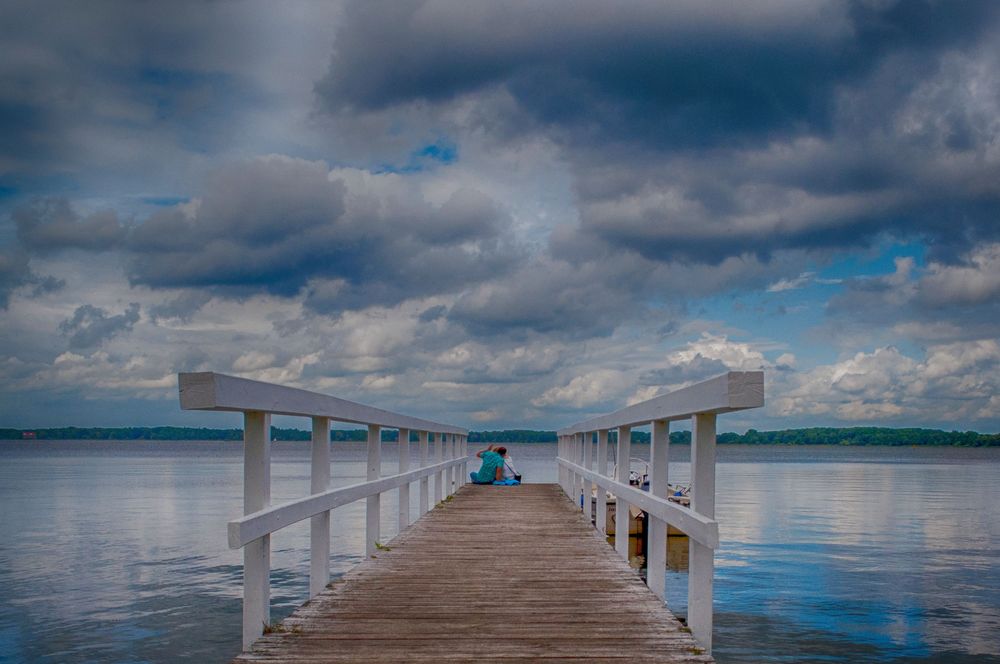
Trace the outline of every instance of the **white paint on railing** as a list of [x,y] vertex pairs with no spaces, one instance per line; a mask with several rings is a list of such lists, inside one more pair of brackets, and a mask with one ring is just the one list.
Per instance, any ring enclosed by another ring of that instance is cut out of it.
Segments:
[[[449,495],[461,483],[455,479],[456,468],[467,468],[468,457],[457,457],[454,441],[465,440],[466,429],[407,416],[318,393],[209,372],[179,374],[180,401],[182,409],[233,411],[244,412],[244,517],[229,522],[229,546],[244,549],[243,649],[247,651],[270,621],[270,537],[273,532],[304,519],[310,519],[310,598],[323,589],[329,581],[330,533],[330,510],[366,498],[365,554],[373,556],[380,533],[380,494],[399,489],[399,529],[408,527],[410,483],[420,480],[420,513],[429,511],[429,477],[435,474],[437,500]],[[278,506],[270,506],[270,414],[305,416],[313,420],[310,495]],[[368,425],[366,482],[330,491],[330,420]],[[400,473],[381,478],[381,428],[399,429],[400,438]],[[409,470],[409,431],[418,431],[420,468]],[[428,441],[431,434],[437,440],[435,465],[428,466]],[[451,435],[453,444],[448,461],[442,462],[444,435]],[[452,479],[445,488],[442,478],[447,476]]]
[[[598,474],[570,462],[562,461],[572,470],[583,475],[606,490],[618,496],[622,496],[626,502],[654,515],[682,530],[691,538],[697,539],[710,549],[717,548],[719,540],[717,522],[688,508],[662,498],[651,496],[649,492],[640,489]],[[616,532],[621,526],[620,519],[617,519]]]
[[688,419],[698,413],[712,413],[717,414],[763,406],[764,401],[763,382],[763,371],[749,372],[729,372],[718,377],[641,402],[606,415],[599,416],[559,430],[559,436],[605,428],[610,429],[625,425],[642,426],[658,420],[673,420]]
[[[401,532],[409,526],[410,497],[411,488],[409,483],[399,486],[398,505],[398,530]],[[409,470],[410,456],[410,434],[409,429],[400,429],[398,433],[398,466],[399,474],[405,473]]]
[[[593,520],[594,516],[593,510],[594,502],[592,498],[594,484],[589,478],[585,478],[583,490],[583,500],[584,512],[588,519]],[[583,465],[585,469],[590,470],[593,468],[593,443],[591,433],[582,434],[584,438],[583,443]]]
[[[380,493],[375,493],[366,497],[366,524],[365,547],[366,556],[374,555],[380,532]],[[371,423],[368,427],[367,454],[367,481],[379,480],[381,463],[381,427]]]
[[[763,372],[729,372],[724,375],[558,430],[558,468],[560,485],[574,503],[583,495],[585,506],[589,504],[590,482],[597,485],[597,505],[596,526],[602,534],[607,531],[605,491],[616,496],[616,550],[628,559],[629,504],[646,511],[649,519],[647,562],[648,584],[661,599],[665,596],[666,535],[670,524],[689,536],[688,623],[693,633],[709,654],[712,648],[714,551],[718,546],[718,525],[714,518],[716,421],[717,414],[764,406]],[[667,500],[669,457],[669,421],[689,419],[693,422],[691,453],[691,507],[686,508]],[[650,469],[650,489],[647,493],[629,484],[631,428],[651,424]],[[615,478],[607,478],[607,433],[612,428],[618,428],[617,474]],[[598,438],[596,473],[592,468],[585,448],[582,453],[577,443],[581,434],[586,441],[595,430]],[[582,487],[577,477],[587,481]]]
[[[444,459],[444,454],[443,447],[444,445],[442,432],[435,435],[434,456],[434,460],[435,464],[441,464]],[[442,501],[444,496],[443,491],[443,485],[444,471],[442,470],[435,475],[435,485],[434,502],[436,504]]]
[[[647,584],[661,600],[665,600],[665,582],[668,524],[665,519],[649,514],[649,531],[647,539]],[[650,463],[650,483],[649,492],[652,496],[666,500],[668,495],[668,476],[669,422],[659,420],[652,423],[651,432]]]
[[[429,510],[429,475],[423,475],[420,480],[419,489],[419,507],[421,515]],[[428,442],[429,434],[426,430],[419,432],[419,463],[421,467],[426,467],[429,462],[429,444]]]
[[[598,444],[596,469],[599,476],[606,476],[608,457],[607,451],[608,433],[608,429],[600,429],[598,432]],[[607,491],[602,487],[598,485],[596,505],[597,514],[596,519],[596,526],[599,532],[605,533],[607,529]]]
[[[616,497],[615,547],[619,554],[627,561],[629,557],[630,506],[622,492],[614,492]],[[631,426],[625,425],[618,428],[617,456],[616,463],[617,472],[616,478],[620,484],[629,485],[629,479],[631,452]]]
[[269,507],[265,509],[233,520],[228,523],[228,543],[230,548],[237,549],[256,539],[313,516],[379,493],[385,493],[436,473],[448,465],[460,464],[463,460],[457,459],[425,467],[418,468],[396,475],[382,477],[374,481],[368,481],[328,490],[322,493],[308,496]]
[[[697,414],[693,419],[691,451],[691,509],[710,518],[714,518],[715,480],[716,416],[712,414]],[[689,564],[688,625],[707,650],[711,650],[713,614],[712,602],[714,579],[714,557],[712,549],[693,538],[689,541]],[[708,601],[703,600],[707,595]]]
[[[270,502],[270,414],[258,411],[251,411],[244,414],[244,513],[248,514],[267,508]],[[270,536],[266,534],[247,544],[244,550],[243,647],[247,648],[263,630],[263,626],[271,621],[269,604]]]
[[179,373],[179,387],[181,408],[186,410],[255,411],[286,415],[310,417],[323,416],[339,422],[363,424],[376,424],[389,429],[405,428],[435,432],[466,434],[466,429],[400,414],[327,395],[294,388],[211,372]]
[[[330,514],[327,510],[311,516],[311,526],[310,543],[311,547],[310,566],[310,597],[313,597],[323,590],[329,582],[330,574],[329,568],[330,546]],[[330,481],[330,427],[329,418],[315,416],[312,420],[311,461],[311,483],[310,490],[313,495],[320,494],[328,490]]]

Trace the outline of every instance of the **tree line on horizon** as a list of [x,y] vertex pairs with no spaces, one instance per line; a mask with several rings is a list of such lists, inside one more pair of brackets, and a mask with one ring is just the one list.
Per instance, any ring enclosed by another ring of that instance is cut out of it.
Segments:
[[[771,431],[748,430],[744,435],[732,432],[717,434],[719,444],[770,444],[807,445],[826,444],[860,446],[874,445],[891,446],[944,446],[983,447],[1000,446],[1000,434],[990,434],[917,428],[856,427],[849,428],[816,427]],[[28,429],[0,428],[0,439],[13,440],[31,439],[44,440],[165,440],[198,441],[242,441],[243,429],[219,429],[163,426],[159,427],[69,427]],[[470,431],[469,443],[551,443],[557,440],[556,431],[517,429],[493,431]],[[307,441],[311,439],[311,431],[291,428],[271,427],[272,439],[276,441]],[[360,442],[367,439],[367,429],[332,429],[330,441],[339,442],[349,441]],[[676,444],[691,444],[691,431],[675,431],[670,434],[670,442]],[[631,442],[650,443],[650,433],[641,431],[632,431]],[[382,441],[398,441],[398,430],[382,430]],[[610,431],[609,442],[617,442],[617,431]],[[411,432],[411,441],[417,441],[416,432]]]

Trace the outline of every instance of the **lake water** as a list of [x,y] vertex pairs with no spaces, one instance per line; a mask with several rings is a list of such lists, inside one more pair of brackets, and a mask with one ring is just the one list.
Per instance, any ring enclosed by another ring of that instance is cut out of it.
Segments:
[[[862,662],[923,663],[1000,662],[1000,449],[720,446],[717,474],[717,515],[722,543],[716,557],[715,604],[715,656],[720,663],[767,662]],[[227,548],[225,522],[242,513],[242,451],[240,443],[186,442],[0,441],[0,662],[222,662],[239,652],[241,624],[241,553]],[[307,598],[309,527],[304,521],[272,536],[272,618],[285,616]],[[309,443],[274,444],[271,500],[283,502],[309,492]],[[361,560],[364,501],[333,511],[332,570],[339,575]],[[555,445],[510,445],[515,460],[529,481],[556,482]],[[359,482],[364,476],[364,444],[338,443],[333,446],[333,485]],[[671,571],[666,582],[671,609],[685,614],[686,574]],[[688,479],[688,447],[672,446],[671,482]],[[395,535],[395,495],[383,498],[383,542]],[[385,444],[383,474],[395,472],[396,446]],[[648,446],[633,445],[634,456],[648,454]]]

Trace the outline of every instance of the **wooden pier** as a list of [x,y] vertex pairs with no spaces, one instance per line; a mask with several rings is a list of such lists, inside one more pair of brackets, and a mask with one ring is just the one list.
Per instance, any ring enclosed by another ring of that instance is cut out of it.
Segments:
[[295,611],[277,631],[263,636],[234,662],[333,662],[543,661],[709,662],[713,661],[632,568],[604,540],[558,484],[529,484],[516,487],[465,485],[395,539]]
[[[712,661],[714,551],[719,545],[718,525],[714,518],[716,421],[717,415],[764,405],[763,373],[734,371],[558,430],[558,485],[467,486],[469,468],[480,461],[469,452],[468,429],[397,413],[319,393],[209,372],[179,374],[179,398],[183,409],[242,412],[244,419],[244,515],[228,523],[229,547],[244,550],[243,661],[292,662],[502,660],[674,662]],[[275,631],[270,620],[270,556],[272,535],[304,519],[310,519],[310,599]],[[279,505],[270,503],[271,415],[309,417],[312,422],[311,475],[308,494]],[[364,499],[365,561],[330,588],[331,510]],[[330,489],[330,422],[367,425],[367,480],[357,484]],[[617,540],[617,552],[604,542],[607,497],[616,500],[616,514],[627,514],[634,504],[649,518],[648,588],[628,565],[627,538]],[[673,526],[689,538],[688,630],[664,606],[667,532]],[[692,424],[690,508],[669,501],[669,423],[686,420]],[[387,551],[381,544],[381,496],[398,491],[398,536]],[[648,425],[651,430],[650,457],[639,459],[649,470],[632,478],[631,428]],[[397,430],[398,474],[382,475],[382,429]],[[411,496],[423,517],[411,525]],[[614,468],[608,468],[611,439],[616,439]],[[417,442],[415,466],[411,468],[411,444]]]

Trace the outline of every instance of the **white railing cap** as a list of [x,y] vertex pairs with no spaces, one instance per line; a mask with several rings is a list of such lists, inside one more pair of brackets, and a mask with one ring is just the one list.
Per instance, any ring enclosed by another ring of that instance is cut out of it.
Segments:
[[569,435],[627,426],[641,426],[654,421],[686,419],[701,413],[723,413],[764,406],[764,380],[762,371],[731,371],[722,375],[627,407],[605,415],[594,417],[558,430],[557,435]]
[[373,424],[389,428],[402,428],[416,431],[468,435],[467,429],[404,415],[320,393],[212,372],[178,373],[178,382],[181,408],[186,410],[255,411],[286,415],[312,417],[326,417],[336,421],[363,424]]

